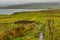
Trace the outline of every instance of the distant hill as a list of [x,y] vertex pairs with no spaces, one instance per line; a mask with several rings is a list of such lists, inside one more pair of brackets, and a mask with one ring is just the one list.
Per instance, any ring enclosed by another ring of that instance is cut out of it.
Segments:
[[35,3],[23,4],[11,5],[10,6],[0,7],[0,9],[40,9],[53,8],[60,8],[60,3],[55,3],[57,2],[51,3],[52,2],[48,3]]

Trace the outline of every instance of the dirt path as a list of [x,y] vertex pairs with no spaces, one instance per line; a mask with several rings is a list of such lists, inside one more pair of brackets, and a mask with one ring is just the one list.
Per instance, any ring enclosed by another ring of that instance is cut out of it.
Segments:
[[42,24],[42,28],[39,36],[39,40],[44,40],[44,36],[45,24],[43,26]]

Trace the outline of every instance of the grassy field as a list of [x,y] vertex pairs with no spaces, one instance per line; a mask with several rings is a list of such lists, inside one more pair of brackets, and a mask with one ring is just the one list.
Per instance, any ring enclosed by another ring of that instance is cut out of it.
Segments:
[[[41,27],[42,29],[43,24],[45,24],[44,28],[45,26],[44,33],[44,40],[60,40],[60,10],[58,9],[56,10],[48,10],[44,11],[30,12],[21,12],[9,15],[0,15],[0,40],[39,40],[39,34],[41,31]],[[21,20],[25,20],[38,22],[38,26],[36,27],[35,28],[35,23],[27,24],[23,24],[19,23],[21,24],[17,23],[19,24],[14,24],[14,22],[19,21],[23,21]]]

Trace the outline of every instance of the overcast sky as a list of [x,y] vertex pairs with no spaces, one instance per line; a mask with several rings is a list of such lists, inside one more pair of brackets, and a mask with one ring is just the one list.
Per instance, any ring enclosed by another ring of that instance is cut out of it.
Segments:
[[7,3],[13,4],[20,3],[18,4],[26,3],[37,2],[60,2],[60,0],[0,0],[0,3],[4,4]]

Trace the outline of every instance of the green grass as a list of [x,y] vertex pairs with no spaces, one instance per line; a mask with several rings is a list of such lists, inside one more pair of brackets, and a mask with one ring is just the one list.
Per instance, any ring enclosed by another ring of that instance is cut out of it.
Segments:
[[[59,12],[52,12],[50,11],[50,13],[49,12],[21,12],[21,13],[18,13],[15,15],[14,13],[13,15],[2,15],[0,16],[1,19],[0,19],[0,23],[4,22],[3,23],[8,23],[8,24],[0,24],[0,36],[2,35],[4,36],[3,34],[6,33],[4,32],[6,29],[11,31],[13,31],[13,27],[15,27],[16,28],[18,26],[19,28],[20,24],[18,24],[16,25],[14,24],[13,25],[9,23],[12,23],[16,21],[19,21],[19,20],[31,20],[32,21],[40,22],[41,24],[36,29],[33,30],[30,30],[29,26],[25,25],[25,30],[26,32],[25,32],[23,37],[17,36],[15,38],[14,36],[8,35],[8,37],[10,38],[10,40],[27,40],[28,38],[29,40],[38,40],[39,39],[39,34],[41,32],[41,29],[43,24],[46,24],[46,26],[45,25],[44,40],[49,40],[50,39],[50,34],[49,34],[49,27],[47,26],[48,24],[47,24],[47,21],[48,19],[54,20],[54,25],[52,24],[53,27],[51,27],[52,29],[53,30],[54,27],[54,31],[53,31],[54,33],[53,34],[54,39],[60,40],[60,17],[59,17],[60,16],[60,13]],[[52,13],[50,14],[50,13]],[[36,36],[38,36],[36,37]],[[23,24],[22,24],[23,25]],[[14,25],[14,26],[13,26]],[[15,30],[15,29],[14,29]],[[8,32],[7,32],[8,33]],[[0,37],[1,38],[1,37]]]

